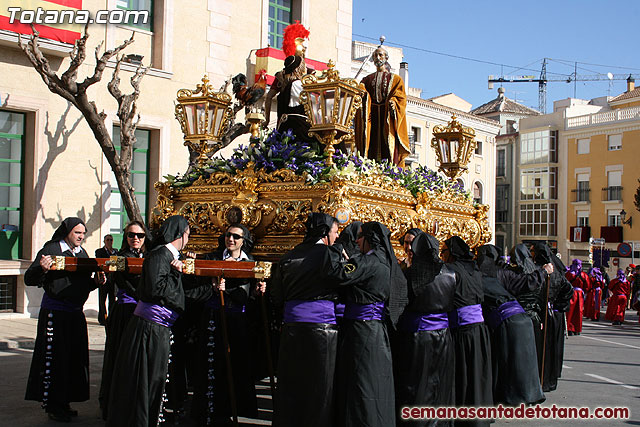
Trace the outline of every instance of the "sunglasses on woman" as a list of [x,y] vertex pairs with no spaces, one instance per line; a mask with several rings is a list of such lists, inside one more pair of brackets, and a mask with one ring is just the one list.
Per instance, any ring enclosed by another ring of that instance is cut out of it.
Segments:
[[129,232],[127,233],[127,237],[132,239],[136,237],[137,237],[141,240],[146,237],[146,235],[145,233],[141,233]]
[[228,232],[226,232],[225,235],[225,237],[229,238],[233,237],[235,240],[239,240],[243,239],[243,236],[236,233]]

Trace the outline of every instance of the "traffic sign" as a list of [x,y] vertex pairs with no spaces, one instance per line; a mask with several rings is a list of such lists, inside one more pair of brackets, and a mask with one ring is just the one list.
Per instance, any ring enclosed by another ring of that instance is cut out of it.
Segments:
[[623,257],[627,257],[631,255],[631,247],[628,243],[624,242],[623,242],[618,245],[617,250],[620,256]]

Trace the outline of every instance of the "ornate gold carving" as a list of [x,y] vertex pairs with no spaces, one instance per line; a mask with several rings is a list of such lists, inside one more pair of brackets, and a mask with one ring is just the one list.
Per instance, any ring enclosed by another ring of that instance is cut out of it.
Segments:
[[65,256],[53,256],[54,260],[55,270],[64,270],[65,268]]
[[253,269],[253,270],[255,274],[255,278],[260,279],[267,279],[271,277],[271,272],[272,262],[258,261]]
[[312,199],[304,200],[273,200],[275,207],[275,216],[272,222],[267,228],[267,233],[280,234],[287,234],[292,233],[301,234],[305,234],[305,224],[308,214],[312,212]]
[[188,274],[194,274],[195,272],[195,259],[193,258],[186,258],[183,262],[183,273]]
[[104,263],[109,267],[109,271],[111,272],[120,271],[125,271],[126,269],[126,258],[121,256],[113,255],[114,256],[110,256],[109,260]]
[[174,214],[173,193],[172,188],[168,182],[156,182],[154,186],[158,194],[156,205],[152,211],[150,225],[153,229],[159,227],[165,219]]

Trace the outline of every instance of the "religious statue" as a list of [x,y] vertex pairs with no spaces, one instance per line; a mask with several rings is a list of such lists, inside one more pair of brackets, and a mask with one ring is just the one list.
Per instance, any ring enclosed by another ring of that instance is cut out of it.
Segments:
[[282,71],[276,73],[274,81],[265,98],[265,120],[262,126],[266,128],[270,120],[271,105],[273,97],[277,95],[277,115],[278,119],[276,129],[280,132],[285,132],[291,129],[297,141],[313,141],[308,135],[310,125],[307,120],[304,108],[299,101],[302,90],[302,77],[308,73],[305,61],[306,41],[310,32],[303,25],[297,22],[288,26],[284,29],[283,51],[287,56],[284,61],[284,67]]
[[378,71],[363,78],[359,86],[366,91],[362,112],[356,118],[356,146],[363,156],[380,161],[386,158],[398,166],[404,167],[404,159],[410,154],[410,148],[407,129],[406,114],[407,99],[402,78],[388,70],[388,53],[384,48],[378,47],[372,57]]

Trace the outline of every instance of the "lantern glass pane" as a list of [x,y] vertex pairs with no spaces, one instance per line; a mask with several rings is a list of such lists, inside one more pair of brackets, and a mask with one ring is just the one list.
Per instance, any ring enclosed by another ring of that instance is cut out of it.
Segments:
[[196,103],[197,117],[197,133],[200,134],[204,134],[206,131],[205,123],[206,113],[205,103],[198,103],[197,105]]
[[340,116],[340,123],[345,126],[350,126],[347,122],[348,117],[350,108],[353,101],[353,94],[349,93],[343,93],[341,99],[341,104],[342,102],[341,109],[342,113]]
[[333,110],[335,102],[335,91],[332,89],[328,89],[324,91],[324,124],[329,124],[333,123]]
[[310,118],[313,125],[320,124],[322,123],[322,112],[320,104],[320,93],[316,92],[309,92],[309,96],[311,104],[311,111],[312,113]]
[[218,108],[216,112],[215,119],[214,131],[214,135],[219,136],[220,136],[222,122],[224,115],[224,109],[222,108]]
[[443,139],[439,139],[438,144],[439,142],[439,147],[441,155],[442,161],[442,163],[450,163],[449,145],[446,140]]
[[215,120],[215,116],[218,111],[215,104],[210,103],[208,106],[207,123],[207,132],[206,132],[208,135],[217,134],[216,130],[214,126]]
[[458,157],[459,151],[458,153],[459,147],[459,141],[456,139],[451,139],[449,145],[450,145],[451,155],[451,162],[459,162],[459,155]]
[[184,116],[187,124],[187,128],[188,136],[192,135],[196,133],[195,126],[195,106],[192,104],[184,105]]

